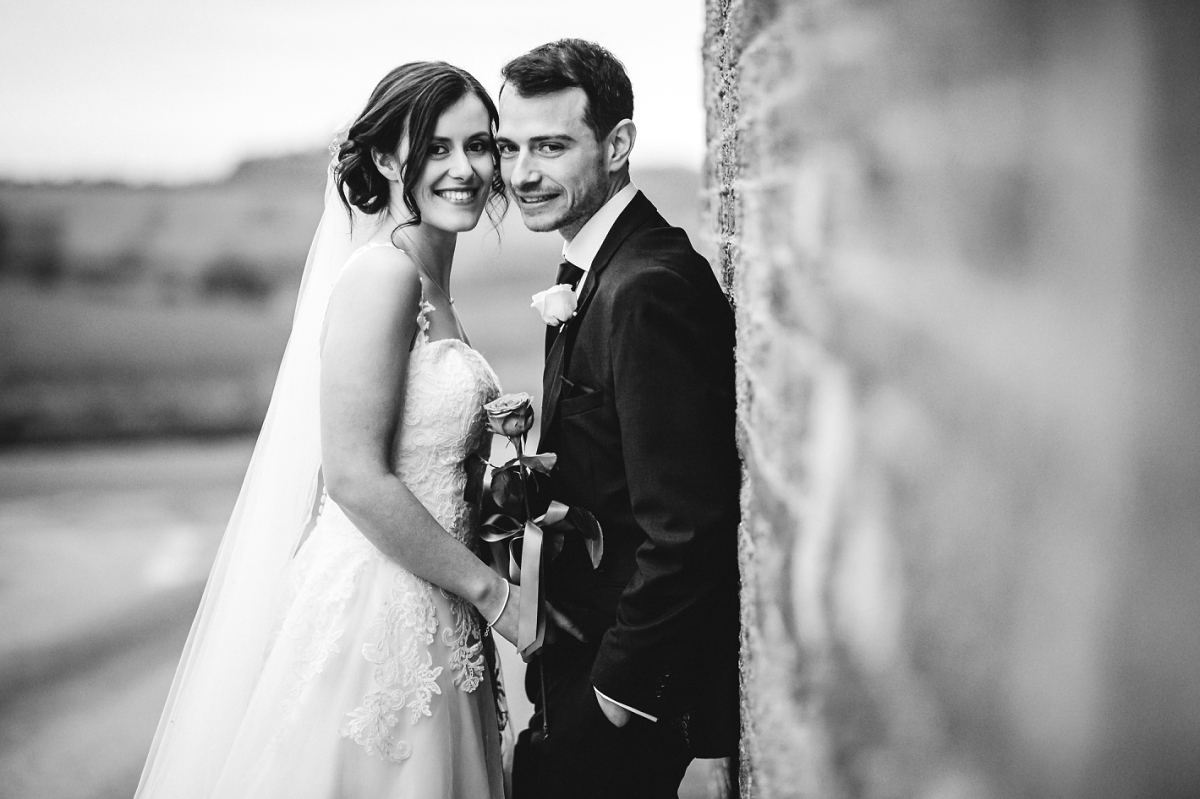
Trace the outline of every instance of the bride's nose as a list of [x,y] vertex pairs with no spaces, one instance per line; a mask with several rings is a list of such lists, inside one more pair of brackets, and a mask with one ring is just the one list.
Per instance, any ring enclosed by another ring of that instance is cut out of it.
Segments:
[[467,154],[464,150],[459,149],[454,151],[448,166],[448,174],[452,177],[465,180],[472,177],[474,173],[470,160]]

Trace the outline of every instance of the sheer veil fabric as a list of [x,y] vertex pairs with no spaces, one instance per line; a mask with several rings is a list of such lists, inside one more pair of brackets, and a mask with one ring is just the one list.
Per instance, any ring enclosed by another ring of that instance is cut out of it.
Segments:
[[192,626],[134,799],[198,799],[209,796],[228,756],[263,665],[277,620],[277,604],[283,594],[287,565],[301,543],[317,494],[320,463],[319,386],[319,346],[327,302],[338,274],[350,255],[378,230],[378,220],[355,212],[353,226],[338,196],[331,163],[327,176],[323,213],[306,262],[292,328],[261,432]]

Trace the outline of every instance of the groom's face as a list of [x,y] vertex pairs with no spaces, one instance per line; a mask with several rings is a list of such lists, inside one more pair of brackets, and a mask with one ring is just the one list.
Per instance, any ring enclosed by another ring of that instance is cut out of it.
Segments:
[[558,230],[570,239],[606,201],[611,178],[604,161],[602,145],[584,121],[587,99],[583,90],[575,87],[536,97],[522,97],[509,85],[502,89],[499,104],[500,120],[498,138],[503,176],[528,228],[535,231]]

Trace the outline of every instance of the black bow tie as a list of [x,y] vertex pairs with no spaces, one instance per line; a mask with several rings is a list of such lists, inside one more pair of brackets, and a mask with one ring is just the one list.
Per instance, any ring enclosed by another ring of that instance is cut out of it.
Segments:
[[570,285],[573,289],[577,288],[580,280],[585,273],[584,270],[568,261],[564,261],[560,266],[557,275],[556,284],[565,284]]

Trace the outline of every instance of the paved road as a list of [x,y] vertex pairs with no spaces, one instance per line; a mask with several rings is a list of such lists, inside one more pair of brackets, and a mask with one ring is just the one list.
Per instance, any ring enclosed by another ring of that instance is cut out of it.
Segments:
[[[148,443],[34,450],[0,453],[0,709],[0,799],[128,799],[132,794],[209,568],[252,449],[250,440]],[[501,652],[514,720],[522,729],[531,709],[520,692],[523,663],[506,643]],[[680,794],[691,799],[710,796],[705,765],[695,767]]]

